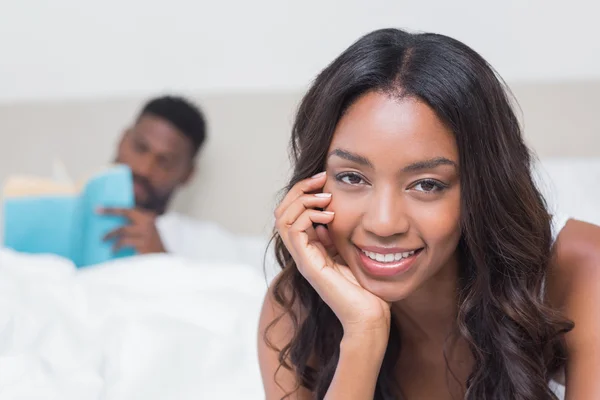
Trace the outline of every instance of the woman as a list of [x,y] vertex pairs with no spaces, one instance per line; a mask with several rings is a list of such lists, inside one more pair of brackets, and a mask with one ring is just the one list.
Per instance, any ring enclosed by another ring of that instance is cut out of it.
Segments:
[[260,321],[259,357],[267,398],[386,399],[556,399],[550,384],[553,379],[566,382],[567,399],[600,399],[600,319],[594,303],[600,299],[599,227],[551,216],[531,176],[532,161],[504,88],[490,66],[476,52],[456,40],[437,34],[411,34],[390,28],[368,34],[351,46],[320,74],[302,101],[293,129],[292,150],[295,169],[285,197],[276,211],[276,251],[282,270],[266,298]]

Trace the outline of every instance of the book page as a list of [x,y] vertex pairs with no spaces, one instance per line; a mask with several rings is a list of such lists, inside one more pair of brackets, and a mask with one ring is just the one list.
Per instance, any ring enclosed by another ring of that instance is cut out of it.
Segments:
[[52,179],[59,184],[63,184],[67,185],[74,186],[74,183],[72,178],[69,174],[65,165],[59,158],[55,158],[52,165]]
[[81,193],[89,182],[94,179],[105,174],[119,165],[113,164],[101,167],[75,183],[72,178],[68,173],[64,163],[58,159],[55,159],[52,166],[52,178],[46,178],[26,175],[9,177],[4,184],[2,193],[3,197],[49,196],[56,195],[56,196],[73,195]]
[[66,195],[73,195],[77,193],[76,189],[73,185],[66,183],[59,183],[52,180],[37,177],[19,176],[14,176],[8,178],[3,188],[3,197],[21,197],[40,196],[55,195],[59,196]]

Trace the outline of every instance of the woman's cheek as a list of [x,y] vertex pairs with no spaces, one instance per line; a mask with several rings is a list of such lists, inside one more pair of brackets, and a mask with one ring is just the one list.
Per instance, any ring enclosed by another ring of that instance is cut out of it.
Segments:
[[454,242],[456,237],[460,235],[460,200],[459,196],[452,195],[431,203],[417,202],[410,204],[406,214],[410,216],[412,228],[417,230],[421,236],[431,243],[438,243],[450,240]]
[[337,187],[337,183],[332,176],[328,178],[323,188],[323,192],[332,194],[331,200],[325,210],[335,212],[337,217],[338,213],[344,214],[344,206],[348,206],[348,200],[346,197],[344,192]]
[[326,210],[335,212],[334,220],[329,224],[330,230],[335,236],[342,237],[348,237],[352,236],[352,232],[360,223],[360,219],[363,199],[341,190],[337,190],[334,188],[328,188],[332,194],[332,198]]
[[332,199],[331,201],[325,209],[327,211],[335,211],[335,209],[333,205],[335,200],[334,185],[335,182],[332,182],[332,178],[328,176],[328,177],[325,184],[323,188],[323,192],[332,194]]

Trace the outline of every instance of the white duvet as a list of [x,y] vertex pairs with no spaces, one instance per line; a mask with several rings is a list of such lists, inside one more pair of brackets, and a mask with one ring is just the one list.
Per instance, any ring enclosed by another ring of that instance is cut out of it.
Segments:
[[1,249],[0,254],[0,399],[86,400],[221,399],[264,399],[256,354],[256,337],[258,314],[266,287],[265,279],[251,266],[226,264],[196,264],[167,255],[137,257],[80,270],[61,259],[49,256],[26,256]]

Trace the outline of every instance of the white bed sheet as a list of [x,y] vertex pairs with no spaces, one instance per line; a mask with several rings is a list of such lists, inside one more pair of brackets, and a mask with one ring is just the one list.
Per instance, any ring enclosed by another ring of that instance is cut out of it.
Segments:
[[196,399],[264,399],[256,353],[257,318],[266,286],[265,278],[252,267],[245,265],[219,264],[197,264],[167,255],[136,257],[78,271],[64,260],[50,256],[30,256],[2,250],[0,254],[0,399],[80,400],[85,399],[111,400]]

